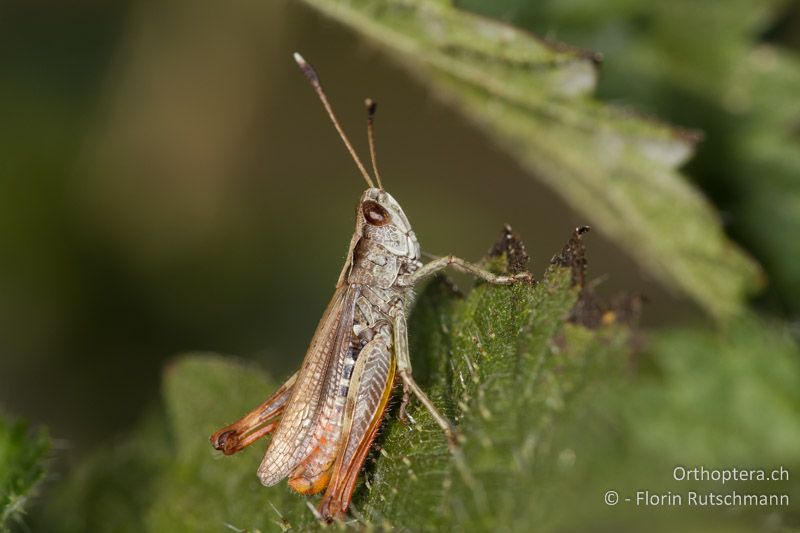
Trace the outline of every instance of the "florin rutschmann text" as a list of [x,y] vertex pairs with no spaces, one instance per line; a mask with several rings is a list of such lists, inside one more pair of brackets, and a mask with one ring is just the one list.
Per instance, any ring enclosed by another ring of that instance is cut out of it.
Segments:
[[[788,507],[790,503],[789,494],[773,491],[758,491],[752,483],[747,489],[737,490],[703,489],[693,486],[688,490],[636,490],[629,494],[620,494],[615,490],[608,490],[604,495],[604,500],[607,505],[614,506],[622,502],[639,507]],[[676,466],[672,472],[673,481],[682,483],[705,484],[712,483],[723,485],[730,482],[770,482],[785,483],[789,481],[789,472],[784,466],[771,469],[747,468],[731,468],[711,469],[700,466]]]

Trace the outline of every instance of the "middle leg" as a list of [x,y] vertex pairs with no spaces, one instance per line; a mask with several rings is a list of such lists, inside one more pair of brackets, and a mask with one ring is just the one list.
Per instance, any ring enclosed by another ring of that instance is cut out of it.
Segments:
[[456,432],[447,418],[441,414],[427,395],[419,386],[413,378],[408,344],[406,319],[402,310],[398,310],[394,318],[394,347],[397,358],[397,371],[403,385],[404,392],[401,407],[401,414],[405,410],[405,406],[408,402],[409,392],[413,393],[426,408],[447,437],[449,447],[453,450],[457,449],[458,443]]

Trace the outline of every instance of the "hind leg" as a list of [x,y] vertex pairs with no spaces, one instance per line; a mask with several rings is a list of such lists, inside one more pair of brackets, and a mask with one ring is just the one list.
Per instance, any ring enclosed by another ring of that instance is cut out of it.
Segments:
[[215,449],[222,451],[226,455],[231,455],[243,449],[257,440],[269,434],[278,427],[279,419],[285,408],[291,393],[297,374],[295,374],[280,387],[272,396],[239,420],[217,431],[210,437],[210,441]]

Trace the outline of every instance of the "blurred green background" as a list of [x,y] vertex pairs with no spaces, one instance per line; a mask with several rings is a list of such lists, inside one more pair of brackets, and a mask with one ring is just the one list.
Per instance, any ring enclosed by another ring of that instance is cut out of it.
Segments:
[[[380,49],[298,2],[241,0],[223,3],[176,0],[168,2],[3,2],[0,13],[0,408],[50,428],[63,465],[131,427],[156,400],[162,364],[179,351],[206,350],[249,357],[281,376],[298,363],[336,281],[353,225],[353,208],[364,184],[290,55],[298,50],[316,66],[342,122],[362,154],[366,154],[363,98],[370,95],[380,103],[377,121],[378,151],[385,184],[404,207],[426,252],[479,258],[507,222],[527,243],[535,272],[541,271],[575,226],[587,222],[457,112],[443,104]],[[800,293],[800,175],[799,69],[764,78],[763,100],[743,103],[730,96],[737,68],[764,43],[777,46],[796,68],[800,46],[800,6],[792,2],[580,0],[535,2],[464,0],[459,6],[513,23],[546,37],[600,52],[605,56],[597,96],[706,134],[685,170],[716,205],[729,234],[763,265],[768,283],[754,305],[796,328]],[[592,274],[603,277],[598,292],[635,291],[648,297],[642,321],[646,329],[712,323],[692,302],[660,285],[598,229],[587,241]]]

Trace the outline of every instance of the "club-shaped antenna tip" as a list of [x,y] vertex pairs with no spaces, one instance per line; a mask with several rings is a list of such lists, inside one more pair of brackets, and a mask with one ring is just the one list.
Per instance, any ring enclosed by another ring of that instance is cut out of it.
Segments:
[[295,52],[293,56],[296,62],[301,70],[314,87],[319,87],[319,80],[317,75],[312,66],[306,62],[306,61],[299,53]]

